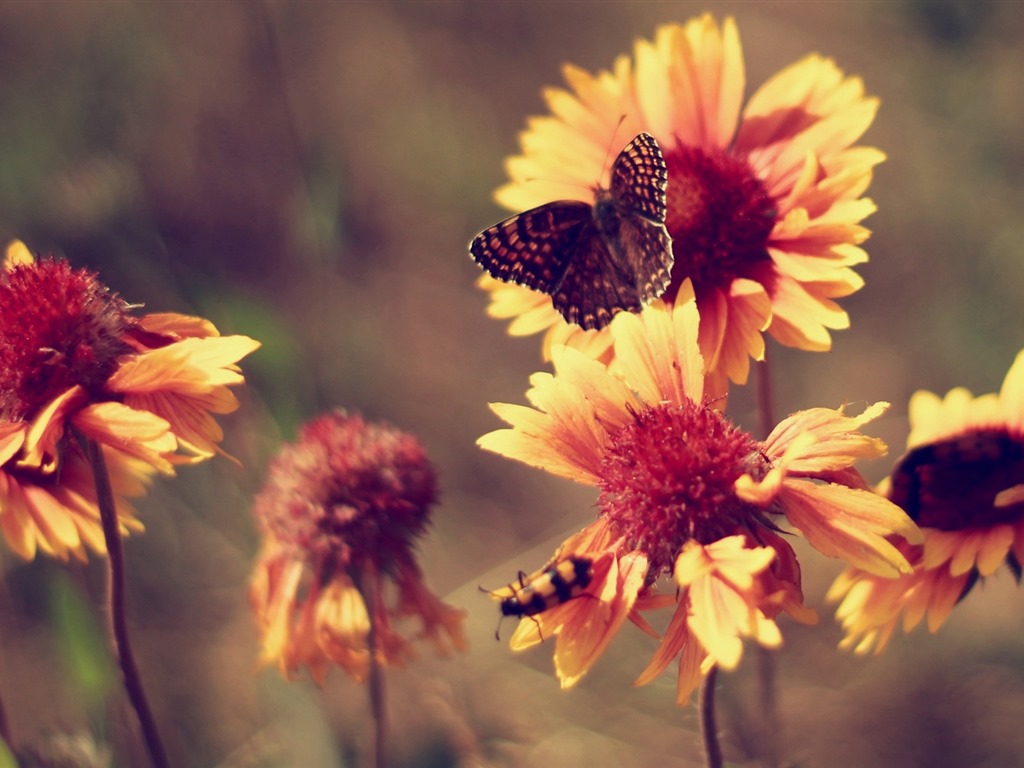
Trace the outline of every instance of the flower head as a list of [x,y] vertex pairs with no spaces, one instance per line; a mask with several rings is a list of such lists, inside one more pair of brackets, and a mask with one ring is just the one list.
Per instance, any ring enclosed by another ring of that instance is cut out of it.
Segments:
[[223,434],[210,413],[228,413],[239,404],[227,387],[244,381],[235,363],[260,345],[244,336],[221,337],[207,320],[171,314],[133,315],[131,306],[105,286],[94,273],[48,257],[37,262],[20,242],[10,244],[0,274],[0,526],[13,551],[28,560],[38,551],[65,559],[71,554],[84,559],[86,547],[105,553],[93,480],[80,440],[95,440],[102,448],[115,493],[122,532],[142,529],[125,497],[141,495],[154,472],[173,473],[174,464],[212,457]]
[[847,634],[842,644],[859,652],[882,651],[901,622],[908,633],[926,618],[929,630],[935,633],[979,578],[989,576],[1006,562],[1019,580],[1024,552],[1024,352],[1019,353],[999,392],[974,398],[965,388],[952,389],[943,399],[928,391],[919,391],[911,398],[908,449],[879,489],[915,520],[925,534],[921,544],[896,539],[895,543],[913,565],[913,571],[894,580],[881,581],[857,568],[847,570],[834,582],[828,597],[841,602],[836,613]]
[[[870,233],[859,224],[875,207],[862,196],[883,153],[854,145],[873,120],[878,100],[866,97],[860,79],[845,76],[831,60],[812,54],[772,77],[743,106],[744,66],[737,28],[730,18],[720,27],[707,15],[684,24],[659,27],[653,41],[638,40],[633,57],[619,56],[611,70],[593,75],[569,64],[563,72],[570,88],[544,91],[552,116],[532,118],[521,138],[523,154],[507,161],[511,181],[495,193],[500,204],[517,211],[569,196],[584,199],[615,136],[650,132],[660,145],[668,168],[667,220],[675,261],[665,300],[671,302],[685,279],[692,280],[701,317],[700,346],[709,370],[743,384],[747,378],[750,358],[763,358],[765,330],[783,344],[809,350],[828,350],[831,330],[848,327],[848,316],[833,300],[858,291],[863,280],[850,268],[868,259],[860,245]],[[524,335],[546,330],[545,350],[566,343],[600,359],[612,352],[609,332],[587,332],[563,322],[545,295],[485,277],[480,282],[491,294],[490,315],[514,319],[509,333]]]
[[[638,315],[619,313],[611,324],[613,361],[607,366],[566,345],[552,348],[555,374],[535,373],[527,397],[532,407],[496,403],[491,408],[511,426],[482,436],[481,447],[598,488],[598,519],[564,543],[555,559],[586,558],[592,562],[592,575],[583,593],[521,623],[512,641],[517,649],[558,634],[554,662],[563,686],[572,685],[589,668],[627,618],[653,633],[641,612],[669,606],[676,609],[654,658],[638,682],[650,681],[675,658],[680,658],[679,702],[685,702],[707,666],[736,667],[745,636],[771,648],[782,641],[774,618],[783,611],[804,622],[814,614],[803,606],[799,563],[774,521],[782,516],[824,554],[845,559],[873,572],[892,575],[910,569],[907,561],[885,537],[897,532],[914,539],[916,527],[899,508],[868,490],[853,463],[884,452],[882,442],[864,435],[858,429],[883,411],[884,404],[873,405],[857,418],[824,408],[800,412],[784,420],[763,443],[737,428],[714,406],[721,401],[706,389],[698,343],[698,313],[691,286],[685,282],[672,306],[657,301]],[[673,594],[658,593],[657,582],[664,576],[674,581]]]
[[270,466],[267,482],[253,506],[266,539],[252,578],[250,597],[263,634],[263,662],[276,661],[288,676],[304,665],[319,683],[334,662],[360,682],[368,675],[371,651],[383,665],[400,666],[413,655],[412,645],[392,626],[395,617],[418,616],[422,625],[419,637],[430,640],[440,652],[466,648],[462,630],[463,612],[446,605],[426,589],[412,550],[416,539],[425,532],[437,493],[434,471],[416,438],[384,424],[374,424],[339,410],[321,416],[304,426],[297,441],[285,447]]

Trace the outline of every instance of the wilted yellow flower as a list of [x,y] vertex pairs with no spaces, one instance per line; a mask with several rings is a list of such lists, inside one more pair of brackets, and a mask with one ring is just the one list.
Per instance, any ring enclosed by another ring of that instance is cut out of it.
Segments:
[[425,587],[412,547],[428,526],[431,505],[437,501],[435,472],[416,438],[385,424],[373,424],[339,410],[318,417],[304,426],[296,442],[284,447],[271,466],[266,483],[253,508],[264,535],[264,544],[251,580],[250,599],[262,633],[262,661],[276,662],[286,676],[306,666],[315,680],[322,683],[332,663],[360,682],[368,676],[372,652],[381,665],[400,666],[414,654],[412,644],[392,626],[398,617],[418,617],[421,627],[417,637],[431,642],[440,653],[466,647],[462,626],[464,612],[446,605]]

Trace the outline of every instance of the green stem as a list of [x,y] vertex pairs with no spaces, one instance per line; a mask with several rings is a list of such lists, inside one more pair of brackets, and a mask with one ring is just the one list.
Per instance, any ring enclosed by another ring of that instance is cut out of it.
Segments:
[[101,447],[96,441],[86,438],[85,443],[95,482],[101,521],[108,557],[108,591],[110,630],[113,648],[121,669],[123,685],[136,714],[151,761],[156,768],[169,768],[169,763],[153,716],[148,704],[141,679],[134,658],[128,633],[125,609],[125,571],[124,556],[117,515],[110,481]]

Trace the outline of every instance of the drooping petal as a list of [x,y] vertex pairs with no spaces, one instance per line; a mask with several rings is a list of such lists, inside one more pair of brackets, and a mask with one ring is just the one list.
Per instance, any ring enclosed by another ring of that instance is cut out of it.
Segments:
[[776,624],[764,614],[759,605],[762,594],[755,586],[755,576],[769,566],[775,555],[774,550],[766,547],[747,548],[742,536],[732,536],[704,547],[693,541],[687,544],[676,563],[675,578],[680,587],[686,590],[691,605],[687,624],[705,650],[722,669],[731,670],[737,666],[742,654],[742,637],[750,637],[766,647],[778,647],[783,640]]
[[168,422],[152,412],[134,409],[124,404],[113,402],[105,402],[81,408],[72,418],[72,423],[87,437],[145,461],[169,476],[175,471],[167,457],[176,450],[177,444]]
[[911,542],[921,542],[920,530],[901,509],[883,497],[873,492],[831,484],[822,485],[807,481],[794,479],[785,481],[780,497],[787,519],[796,526],[814,547],[827,556],[839,558],[870,573],[887,576],[910,572],[911,566],[904,556],[886,537],[899,534]]

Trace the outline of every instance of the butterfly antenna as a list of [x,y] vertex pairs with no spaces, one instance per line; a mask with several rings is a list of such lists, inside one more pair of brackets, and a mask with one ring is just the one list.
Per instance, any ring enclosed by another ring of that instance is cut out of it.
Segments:
[[[626,114],[624,113],[620,115],[608,143],[605,156],[601,166],[601,178],[603,178],[604,172],[609,166],[609,159],[615,146],[615,138],[618,132],[626,118]],[[600,179],[598,185],[600,187]]]

